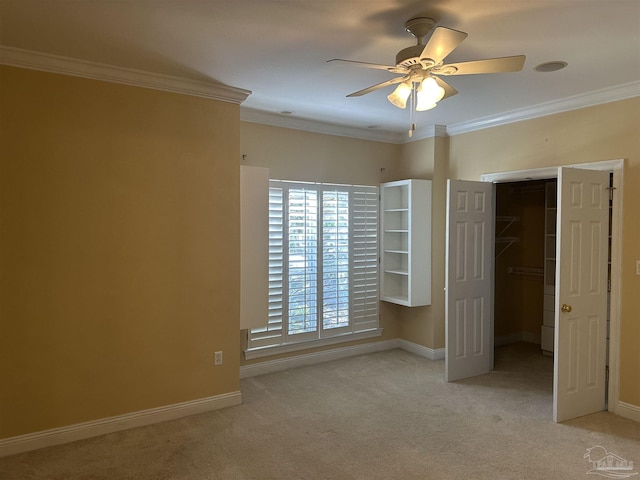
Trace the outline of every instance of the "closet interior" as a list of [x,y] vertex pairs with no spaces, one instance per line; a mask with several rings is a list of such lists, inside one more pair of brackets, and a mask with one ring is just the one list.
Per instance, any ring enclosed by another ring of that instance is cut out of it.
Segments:
[[[494,330],[496,346],[522,341],[539,344],[542,354],[553,356],[554,346],[556,250],[557,192],[557,179],[548,179],[496,184],[495,259]],[[611,249],[611,208],[610,204],[609,237],[609,286],[611,275],[610,255]],[[607,327],[607,353],[608,349],[609,326]]]

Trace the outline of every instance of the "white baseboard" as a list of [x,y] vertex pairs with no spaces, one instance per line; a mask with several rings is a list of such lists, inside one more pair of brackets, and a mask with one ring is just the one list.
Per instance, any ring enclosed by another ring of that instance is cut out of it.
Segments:
[[403,339],[399,339],[399,348],[416,355],[421,356],[427,358],[431,360],[440,360],[445,358],[445,348],[434,349],[421,345]]
[[[238,391],[206,398],[97,420],[3,439],[0,439],[0,457],[8,456],[50,446],[58,445],[128,429],[152,424],[241,404],[241,393]],[[320,363],[349,357],[399,348],[411,353],[433,360],[444,359],[445,348],[434,349],[401,339],[394,339],[374,342],[289,357],[240,367],[240,379],[281,371],[291,368]]]
[[241,392],[237,391],[220,395],[126,414],[23,435],[8,438],[0,440],[0,457],[26,452],[40,448],[62,444],[128,429],[180,418],[187,416],[241,404],[242,403]]
[[616,407],[615,412],[612,412],[618,415],[628,419],[633,420],[640,423],[640,407],[635,405],[624,402],[618,401]]
[[285,358],[261,362],[255,364],[240,366],[240,378],[242,379],[286,370],[292,368],[316,364],[339,359],[360,355],[399,348],[411,353],[433,360],[437,360],[444,359],[445,348],[433,349],[402,339],[394,339],[384,341],[361,344],[306,354],[297,355]]
[[242,379],[265,374],[278,372],[292,368],[316,364],[339,359],[376,352],[398,348],[398,339],[388,340],[338,348],[311,353],[292,356],[290,357],[241,366],[240,369],[240,378]]

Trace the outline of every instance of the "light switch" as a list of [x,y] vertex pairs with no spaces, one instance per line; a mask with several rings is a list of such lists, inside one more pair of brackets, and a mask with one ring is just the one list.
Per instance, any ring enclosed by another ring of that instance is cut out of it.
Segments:
[[636,263],[636,275],[640,276],[640,260],[637,260]]

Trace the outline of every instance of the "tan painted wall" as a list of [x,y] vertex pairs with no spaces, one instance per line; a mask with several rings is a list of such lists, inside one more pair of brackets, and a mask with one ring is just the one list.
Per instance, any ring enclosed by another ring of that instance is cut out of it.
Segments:
[[[401,147],[397,145],[315,133],[245,122],[241,122],[241,152],[244,157],[243,164],[252,166],[269,167],[271,178],[286,180],[313,181],[350,184],[375,185],[395,179]],[[395,306],[381,301],[380,310],[380,326],[384,329],[382,337],[338,344],[338,348],[358,344],[398,338],[398,333]],[[336,348],[335,346],[309,349],[299,352],[268,357],[249,361],[241,360],[241,364],[253,364],[280,358]],[[241,349],[246,348],[246,331],[240,331]]]
[[328,135],[246,122],[241,122],[241,153],[245,156],[241,162],[245,165],[267,167],[270,171],[270,178],[282,180],[330,182],[347,184],[376,185],[394,179],[401,146],[387,143],[376,142],[332,135]]
[[[640,277],[635,276],[635,260],[640,258],[640,227],[634,216],[640,201],[640,139],[640,98],[446,138],[429,139],[401,146],[323,135],[240,122],[238,105],[0,66],[0,434],[1,438],[238,390],[239,238],[239,157],[246,154],[245,164],[270,167],[275,178],[372,184],[404,178],[433,178],[433,305],[419,309],[406,309],[381,303],[383,339],[399,337],[437,349],[444,345],[444,202],[446,178],[478,179],[482,173],[621,158],[626,158],[622,288],[621,400],[640,406],[640,320]],[[211,358],[214,351],[225,350],[225,365],[213,368]]]
[[442,348],[444,344],[444,290],[445,262],[444,253],[445,243],[446,210],[442,208],[446,201],[446,187],[448,155],[448,137],[432,137],[403,145],[398,178],[428,179],[432,181],[432,302],[429,306],[409,308],[403,307],[396,307],[399,318],[400,338],[431,348]]
[[519,170],[532,168],[625,158],[622,266],[621,344],[620,361],[620,400],[640,407],[640,294],[640,276],[635,275],[635,261],[640,258],[640,223],[637,218],[640,201],[640,137],[640,97],[626,100],[454,136],[450,138],[450,177],[470,180],[479,180],[482,173]]
[[[239,107],[233,104],[71,77],[0,66],[0,438],[231,392],[239,389],[238,329],[239,305]],[[213,352],[225,351],[225,365],[213,367]]]

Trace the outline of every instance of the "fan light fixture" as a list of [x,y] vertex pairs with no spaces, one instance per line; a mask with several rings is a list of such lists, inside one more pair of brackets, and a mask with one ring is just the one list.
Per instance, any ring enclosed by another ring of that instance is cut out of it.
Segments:
[[410,138],[415,130],[414,115],[414,110],[419,112],[429,110],[435,108],[437,104],[445,95],[445,89],[431,76],[428,75],[401,82],[391,94],[387,96],[388,100],[395,106],[399,108],[405,109],[407,104],[407,100],[411,99],[411,110],[410,115],[411,127],[408,133]]
[[444,97],[445,91],[437,82],[433,77],[428,76],[420,80],[400,83],[392,93],[386,97],[395,106],[402,109],[406,108],[407,101],[412,94],[416,96],[416,100],[415,111],[425,111],[434,108],[438,102]]
[[425,111],[434,108],[438,102],[443,98],[445,91],[436,81],[433,77],[426,77],[420,84],[417,89],[417,98],[416,111]]
[[387,96],[388,100],[397,107],[402,109],[406,108],[406,103],[408,99],[412,92],[412,85],[406,82],[401,82],[391,94]]

